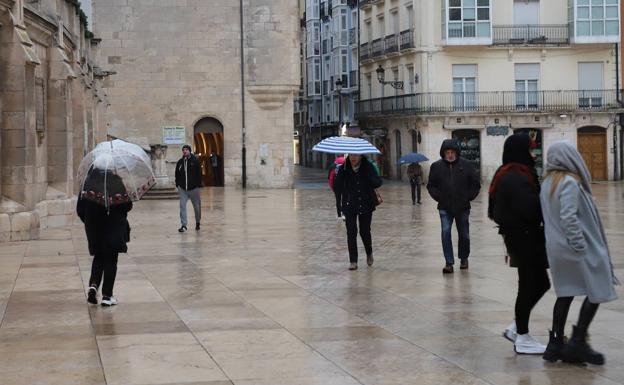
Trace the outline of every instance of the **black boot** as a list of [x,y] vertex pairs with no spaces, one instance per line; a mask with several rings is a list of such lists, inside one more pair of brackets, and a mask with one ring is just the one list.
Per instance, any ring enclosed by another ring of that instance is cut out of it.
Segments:
[[570,340],[564,347],[562,351],[563,360],[567,362],[584,362],[596,365],[603,365],[605,361],[604,355],[593,350],[587,341],[587,335],[586,330],[582,330],[575,326],[574,325],[572,338]]
[[549,342],[545,351],[543,355],[543,359],[550,362],[556,362],[563,359],[562,352],[565,343],[564,340],[564,336],[560,336],[555,334],[555,332],[551,331],[550,332]]

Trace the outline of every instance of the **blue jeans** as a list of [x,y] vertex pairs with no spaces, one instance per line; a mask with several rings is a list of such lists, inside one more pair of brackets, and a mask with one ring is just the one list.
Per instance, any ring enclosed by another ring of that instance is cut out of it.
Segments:
[[452,265],[454,264],[454,258],[451,232],[453,222],[455,220],[459,238],[459,244],[458,255],[461,260],[467,260],[470,253],[469,218],[470,210],[466,210],[458,214],[454,215],[444,210],[439,210],[441,222],[441,235],[444,257],[447,264]]

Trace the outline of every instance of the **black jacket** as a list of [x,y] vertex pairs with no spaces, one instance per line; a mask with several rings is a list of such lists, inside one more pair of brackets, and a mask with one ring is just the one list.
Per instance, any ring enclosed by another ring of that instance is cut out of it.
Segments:
[[[177,162],[175,172],[175,180],[176,186],[188,191],[202,186],[201,167],[199,159],[192,154],[187,158],[183,157]],[[186,159],[187,165],[186,173],[184,166]],[[186,183],[188,178],[188,184]]]
[[[433,163],[431,167],[427,187],[428,192],[434,200],[438,202],[438,209],[447,211],[452,214],[458,214],[466,210],[470,209],[470,202],[476,198],[479,193],[481,185],[475,169],[471,163],[460,157],[461,152],[459,146],[455,140],[444,140],[440,151],[441,159]],[[457,160],[452,163],[447,162],[444,158],[444,152],[449,149],[454,149],[457,153]]]
[[130,228],[127,218],[127,214],[133,207],[132,202],[125,203],[112,206],[108,209],[102,205],[86,199],[79,198],[77,205],[77,214],[84,224],[89,247],[89,252],[91,255],[100,254],[123,253],[127,252],[127,243],[130,239]]
[[340,167],[336,175],[334,182],[334,192],[341,197],[342,211],[345,215],[364,214],[375,211],[375,205],[373,200],[374,190],[384,183],[377,173],[373,165],[363,156],[358,173],[354,171],[347,156],[344,166]]
[[[540,186],[533,159],[529,156],[529,139],[527,135],[516,134],[508,138],[505,143],[503,158],[503,165],[523,165],[527,167],[530,175],[511,169],[498,180],[495,187],[494,197],[490,195],[488,213],[499,227],[499,233],[503,235],[508,254],[511,259],[510,265],[514,267],[523,266],[531,266],[548,267],[545,245],[545,240],[540,199]],[[493,184],[497,180],[496,176],[501,172],[501,168],[496,172]]]

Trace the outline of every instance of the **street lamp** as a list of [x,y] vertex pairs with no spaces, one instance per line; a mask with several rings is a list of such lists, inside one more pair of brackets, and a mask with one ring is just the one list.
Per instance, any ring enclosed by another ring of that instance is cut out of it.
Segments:
[[385,70],[382,66],[380,64],[376,71],[378,80],[382,85],[386,85],[388,84],[395,89],[403,89],[404,85],[403,81],[385,81]]
[[337,94],[338,94],[339,106],[338,127],[340,128],[342,121],[342,97],[341,92],[343,84],[342,79],[338,78],[335,83]]

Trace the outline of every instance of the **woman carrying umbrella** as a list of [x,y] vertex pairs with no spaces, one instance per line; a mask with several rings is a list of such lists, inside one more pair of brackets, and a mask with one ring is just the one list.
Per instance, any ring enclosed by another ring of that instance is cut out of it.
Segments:
[[117,299],[112,295],[117,271],[118,254],[127,252],[127,243],[130,239],[130,227],[126,216],[133,206],[132,200],[137,200],[155,183],[149,159],[140,147],[117,140],[102,143],[84,158],[79,169],[79,178],[82,187],[77,204],[77,213],[84,224],[90,253],[94,257],[87,296],[88,303],[97,304],[97,292],[102,282],[102,306],[112,306],[117,304]]
[[368,265],[372,267],[373,259],[371,228],[372,214],[379,201],[375,190],[383,184],[382,180],[372,164],[363,154],[379,153],[378,149],[364,139],[349,137],[330,137],[314,146],[313,151],[337,154],[349,154],[336,176],[334,182],[334,191],[341,196],[341,210],[346,219],[347,237],[350,262],[349,270],[356,270],[358,261],[357,237],[359,220],[359,232],[365,247]]
[[331,168],[328,175],[328,182],[330,189],[334,192],[336,205],[337,214],[337,218],[344,220],[346,219],[342,216],[341,205],[341,198],[339,193],[335,190],[334,185],[335,177],[338,171],[342,166],[345,162],[345,156],[340,156],[335,159],[334,163]]

